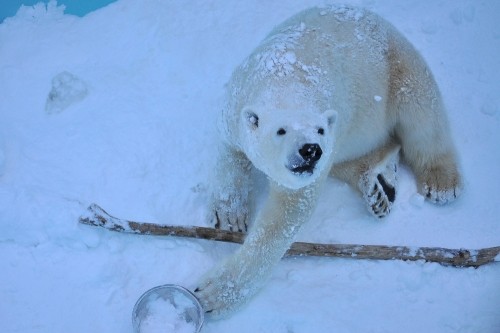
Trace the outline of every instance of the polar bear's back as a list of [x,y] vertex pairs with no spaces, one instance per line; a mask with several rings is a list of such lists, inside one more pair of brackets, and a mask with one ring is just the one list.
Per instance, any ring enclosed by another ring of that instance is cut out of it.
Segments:
[[[397,117],[393,102],[394,96],[393,88],[394,64],[401,61],[411,63],[411,68],[426,67],[425,63],[405,38],[388,22],[368,10],[344,6],[332,6],[325,8],[313,8],[301,12],[278,25],[243,63],[235,70],[227,88],[227,102],[223,116],[225,132],[231,142],[238,144],[239,137],[238,128],[240,110],[246,107],[257,105],[274,110],[301,109],[320,112],[331,108],[339,113],[337,120],[337,146],[350,148],[337,154],[337,162],[363,155],[386,141],[392,130]],[[430,78],[415,77],[415,81],[421,81],[432,86],[431,91],[437,90]],[[397,69],[403,81],[414,73],[405,73],[405,67]],[[420,69],[416,72],[423,73],[427,71]]]
[[[376,15],[366,10],[348,7],[310,8],[288,19],[276,27],[244,62],[234,72],[228,85],[226,114],[222,117],[229,122],[226,126],[226,131],[233,132],[237,128],[238,114],[245,106],[269,102],[294,104],[294,99],[300,99],[295,103],[304,103],[299,107],[309,107],[321,112],[328,109],[334,109],[342,113],[339,118],[339,126],[356,123],[360,126],[365,122],[358,120],[353,122],[351,118],[358,115],[363,119],[363,114],[352,114],[361,111],[383,113],[387,94],[387,74],[389,70],[387,58],[388,42],[388,34],[392,33],[392,27]],[[378,116],[382,125],[387,123],[383,117]],[[367,124],[373,125],[373,119],[366,119]],[[238,134],[234,133],[233,137],[237,140]],[[291,105],[277,105],[285,108]]]

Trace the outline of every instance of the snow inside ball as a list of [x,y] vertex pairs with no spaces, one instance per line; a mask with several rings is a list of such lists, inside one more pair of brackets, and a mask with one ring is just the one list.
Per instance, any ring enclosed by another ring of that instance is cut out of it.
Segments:
[[143,294],[134,307],[133,316],[133,324],[136,333],[156,333],[165,332],[188,333],[200,332],[203,321],[203,311],[201,305],[193,294],[188,290],[182,287],[175,285],[164,285],[152,289]]

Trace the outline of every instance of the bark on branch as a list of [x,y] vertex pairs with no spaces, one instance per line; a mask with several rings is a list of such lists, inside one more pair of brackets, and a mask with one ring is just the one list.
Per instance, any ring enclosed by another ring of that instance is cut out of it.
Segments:
[[[414,261],[421,260],[459,267],[478,267],[485,264],[500,260],[500,246],[475,250],[467,249],[452,249],[433,247],[418,247],[346,244],[326,244],[295,242],[287,252],[285,256],[308,256],[331,257],[361,259],[390,260],[407,260]],[[147,235],[160,235],[184,237],[236,243],[242,244],[246,235],[239,232],[233,232],[206,227],[161,225],[159,224],[129,221],[113,217],[96,204],[91,204],[85,214],[80,217],[79,222],[83,224],[102,227],[113,231]]]

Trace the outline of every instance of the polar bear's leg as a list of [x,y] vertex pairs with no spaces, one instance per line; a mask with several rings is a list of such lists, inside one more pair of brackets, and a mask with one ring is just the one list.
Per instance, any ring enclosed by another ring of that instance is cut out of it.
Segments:
[[419,192],[432,202],[442,204],[452,201],[459,195],[462,187],[462,182],[458,167],[455,150],[450,135],[449,127],[444,107],[439,90],[430,70],[416,50],[403,37],[396,37],[397,41],[389,51],[390,69],[390,85],[388,111],[395,124],[395,133],[401,143],[402,149],[402,156],[415,173],[418,182],[417,187]]
[[249,215],[248,204],[249,199],[250,183],[251,163],[244,154],[229,147],[225,146],[220,148],[217,168],[216,171],[214,186],[212,190],[209,221],[217,228],[234,231],[246,232]]
[[269,197],[262,210],[257,217],[248,234],[243,245],[226,261],[208,273],[195,290],[195,294],[199,299],[205,311],[215,317],[226,314],[242,304],[258,291],[265,280],[271,273],[272,269],[283,256],[292,243],[296,234],[303,223],[309,219],[315,207],[317,200],[317,185],[323,182],[324,176],[319,182],[295,191],[288,190],[271,182]]
[[395,200],[397,183],[397,171],[400,146],[392,141],[382,147],[375,150],[368,154],[357,159],[341,163],[334,165],[331,171],[331,175],[346,182],[360,191],[370,212],[377,217],[382,218],[389,214]]

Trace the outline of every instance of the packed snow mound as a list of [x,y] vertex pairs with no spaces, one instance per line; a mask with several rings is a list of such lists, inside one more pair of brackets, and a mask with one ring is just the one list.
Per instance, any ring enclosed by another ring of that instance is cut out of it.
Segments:
[[74,75],[66,71],[63,71],[55,76],[52,80],[52,88],[48,95],[45,107],[46,112],[50,114],[53,113],[59,113],[61,112],[73,104],[83,99],[87,96],[88,90],[86,84],[80,79]]

